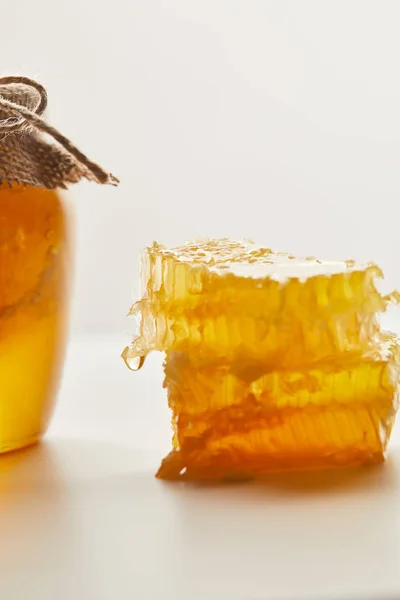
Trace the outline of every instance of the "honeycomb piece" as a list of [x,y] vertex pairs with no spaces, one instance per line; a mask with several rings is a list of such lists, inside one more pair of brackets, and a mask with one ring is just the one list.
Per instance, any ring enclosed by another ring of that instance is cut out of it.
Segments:
[[261,372],[262,366],[238,369],[236,365],[215,365],[200,369],[184,353],[168,353],[165,368],[169,405],[173,414],[174,450],[163,462],[157,476],[167,479],[194,479],[260,475],[272,470],[353,465],[383,460],[398,404],[399,358],[396,338],[388,338],[380,343],[374,351],[360,360],[345,356],[341,362],[321,363],[306,370]]
[[322,262],[313,258],[299,259],[245,242],[234,242],[224,239],[191,244],[173,249],[167,249],[155,243],[143,253],[142,272],[143,298],[133,306],[130,314],[139,316],[139,334],[122,354],[126,362],[134,370],[141,367],[147,354],[154,350],[165,351],[165,386],[172,412],[173,450],[163,462],[157,476],[166,479],[201,479],[255,477],[273,470],[315,468],[356,465],[383,460],[398,405],[398,385],[400,377],[399,345],[395,336],[381,332],[377,316],[393,301],[398,302],[399,294],[381,296],[376,287],[376,280],[383,275],[375,264],[357,265],[354,261]]
[[4,182],[0,187],[1,200],[0,223],[0,310],[4,311],[7,307],[15,305],[22,301],[28,294],[34,293],[41,283],[45,269],[54,261],[62,225],[62,213],[53,208],[51,201],[55,202],[56,194],[50,194],[38,189],[15,185],[10,189]]
[[361,352],[367,350],[370,342],[379,329],[376,313],[386,310],[388,299],[381,296],[375,286],[375,280],[383,275],[377,265],[358,266],[351,262],[322,262],[315,259],[297,259],[286,254],[274,254],[268,249],[258,248],[248,243],[215,240],[170,250],[155,244],[143,253],[142,276],[143,298],[132,307],[130,314],[140,316],[140,333],[125,353],[125,359],[146,355],[150,350],[195,352],[199,360],[207,361],[218,359],[229,361],[242,356],[288,367],[312,362],[337,353],[350,351]]

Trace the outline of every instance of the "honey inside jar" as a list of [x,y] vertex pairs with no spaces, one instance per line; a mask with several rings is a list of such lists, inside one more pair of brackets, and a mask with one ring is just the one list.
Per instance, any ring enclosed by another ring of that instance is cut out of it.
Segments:
[[67,303],[67,217],[61,197],[57,192],[14,184],[2,183],[0,187],[0,452],[11,450],[36,441],[45,431],[50,415],[59,381],[64,352]]

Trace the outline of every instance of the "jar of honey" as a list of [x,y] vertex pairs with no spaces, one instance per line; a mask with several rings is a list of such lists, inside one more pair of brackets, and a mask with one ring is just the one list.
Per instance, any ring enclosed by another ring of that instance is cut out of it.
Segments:
[[58,190],[85,177],[103,183],[116,183],[116,179],[91,162],[65,138],[45,122],[41,116],[47,103],[46,91],[38,83],[23,77],[0,78],[0,453],[25,446],[38,440],[46,430],[55,400],[64,358],[68,309],[69,248],[68,221],[65,200]]

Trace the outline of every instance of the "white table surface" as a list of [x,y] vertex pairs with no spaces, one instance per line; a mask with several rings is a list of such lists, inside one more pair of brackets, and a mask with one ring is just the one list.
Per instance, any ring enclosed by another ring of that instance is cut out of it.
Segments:
[[265,484],[198,486],[160,482],[154,478],[155,468],[169,447],[169,416],[161,385],[160,361],[154,356],[138,374],[129,372],[118,357],[124,340],[97,336],[78,339],[71,344],[58,408],[45,443],[29,450],[4,456],[0,461],[0,587],[3,600],[158,600],[284,600],[400,598],[400,428],[395,429],[389,461],[382,467],[315,474],[275,475]]

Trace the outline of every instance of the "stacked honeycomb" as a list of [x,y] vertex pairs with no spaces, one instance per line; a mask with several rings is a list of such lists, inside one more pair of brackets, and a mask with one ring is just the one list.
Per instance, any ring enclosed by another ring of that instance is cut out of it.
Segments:
[[376,265],[359,266],[352,262],[322,262],[312,258],[300,259],[251,244],[223,239],[207,241],[170,249],[155,244],[143,253],[142,276],[143,298],[132,307],[131,314],[140,314],[140,334],[122,354],[128,365],[139,367],[152,349],[166,352],[165,385],[173,418],[173,450],[162,463],[157,476],[167,479],[201,479],[253,477],[272,470],[318,468],[375,462],[383,459],[398,404],[399,354],[396,336],[381,331],[377,317],[396,296],[382,297],[374,283],[383,275]]

